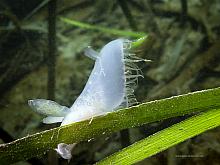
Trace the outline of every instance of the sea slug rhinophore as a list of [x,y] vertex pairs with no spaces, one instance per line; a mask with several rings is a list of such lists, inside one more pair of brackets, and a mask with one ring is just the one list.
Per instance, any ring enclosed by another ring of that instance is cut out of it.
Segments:
[[[124,39],[118,39],[110,42],[103,47],[99,53],[95,51],[89,47],[85,50],[85,55],[96,61],[94,67],[84,88],[82,92],[70,108],[62,106],[57,103],[53,101],[42,99],[29,100],[28,103],[32,108],[33,110],[37,112],[48,116],[42,121],[45,123],[52,123],[61,122],[61,126],[80,121],[88,119],[108,113],[124,107],[128,107],[136,103],[136,99],[134,95],[134,89],[137,85],[138,77],[142,76],[139,69],[135,63],[143,60],[141,59],[131,52],[131,41]],[[66,156],[60,151],[71,152],[71,151],[61,147],[68,147],[64,144],[58,146],[57,152],[64,158],[70,159],[70,156]]]

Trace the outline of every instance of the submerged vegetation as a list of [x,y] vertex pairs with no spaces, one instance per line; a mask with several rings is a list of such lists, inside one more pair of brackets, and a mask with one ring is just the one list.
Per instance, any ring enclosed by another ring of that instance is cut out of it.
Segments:
[[[144,124],[162,120],[173,117],[194,113],[203,112],[202,114],[192,117],[185,121],[155,134],[145,140],[133,145],[110,157],[100,162],[100,164],[119,164],[131,164],[162,151],[167,148],[210,129],[220,126],[220,88],[197,92],[188,94],[141,104],[136,106],[110,113],[104,116],[95,118],[90,121],[91,119],[84,121],[75,123],[49,130],[19,139],[11,143],[0,145],[0,162],[5,163],[28,159],[34,156],[40,156],[50,149],[56,148],[56,145],[60,143],[69,143],[69,144],[88,140],[104,134],[108,134],[127,128],[135,127]],[[160,141],[164,141],[164,144]],[[35,152],[35,155],[31,154]],[[142,145],[146,148],[141,147]]]
[[[0,164],[9,164],[19,162],[23,164],[64,164],[65,160],[58,157],[54,150],[59,143],[78,143],[72,152],[73,157],[69,164],[131,164],[139,162],[145,164],[160,164],[161,160],[170,165],[182,163],[187,164],[214,164],[220,161],[219,154],[220,138],[219,134],[220,118],[220,63],[219,52],[220,48],[219,39],[219,11],[220,4],[217,0],[212,2],[200,1],[190,2],[185,0],[181,1],[127,1],[123,0],[107,1],[100,0],[96,1],[89,0],[69,2],[67,1],[49,0],[26,2],[22,6],[20,1],[15,3],[4,0],[0,5],[2,24],[0,24],[0,114]],[[141,59],[149,59],[150,63],[141,62],[138,64],[142,71],[145,78],[139,80],[135,93],[139,104],[87,120],[63,126],[54,125],[46,126],[41,124],[42,117],[30,110],[26,101],[33,98],[42,98],[54,100],[69,107],[80,93],[92,68],[92,62],[83,57],[83,49],[91,45],[97,48],[115,38],[127,38],[133,41],[132,50]]]

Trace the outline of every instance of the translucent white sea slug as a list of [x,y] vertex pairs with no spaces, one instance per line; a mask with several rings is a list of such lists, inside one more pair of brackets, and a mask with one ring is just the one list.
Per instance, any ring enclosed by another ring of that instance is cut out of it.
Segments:
[[[57,103],[53,101],[42,99],[29,100],[28,103],[34,111],[48,116],[42,120],[45,123],[52,123],[61,122],[61,126],[80,121],[88,119],[108,113],[121,108],[130,106],[136,103],[136,99],[134,95],[134,89],[137,85],[138,77],[142,76],[139,69],[135,63],[143,60],[134,55],[136,54],[131,53],[131,41],[124,39],[118,39],[110,42],[103,47],[99,53],[95,51],[89,47],[85,50],[85,55],[96,61],[94,67],[84,88],[82,92],[70,108],[62,106]],[[71,159],[71,153],[70,146],[65,144],[61,143],[56,150],[63,158],[67,159]]]

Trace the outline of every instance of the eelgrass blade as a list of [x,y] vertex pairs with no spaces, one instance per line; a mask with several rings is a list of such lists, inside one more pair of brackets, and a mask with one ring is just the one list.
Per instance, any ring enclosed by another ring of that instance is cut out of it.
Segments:
[[77,143],[81,141],[85,141],[102,135],[103,133],[108,134],[127,128],[140,126],[144,124],[162,120],[172,117],[181,116],[187,114],[197,113],[208,110],[220,108],[220,87],[218,88],[200,91],[178,96],[173,97],[165,99],[153,101],[145,103],[125,109],[110,113],[104,116],[94,118],[91,123],[90,120],[88,120],[68,125],[37,133],[14,141],[10,143],[4,144],[0,144],[0,165],[13,163],[22,160],[26,160],[30,158],[40,156],[45,154],[48,150],[56,148],[57,144],[62,143]]
[[84,29],[93,30],[99,31],[104,33],[116,35],[120,37],[127,37],[140,38],[146,36],[147,34],[143,32],[136,32],[124,30],[120,30],[111,28],[101,27],[103,26],[92,25],[85,23],[74,20],[68,19],[69,18],[60,17],[60,20],[68,24],[75,25],[73,26],[79,27]]
[[[201,114],[197,116],[194,116],[186,120],[181,122],[161,131],[154,134],[154,135],[150,136],[147,138],[137,142],[108,157],[97,163],[97,165],[105,165],[109,164],[118,165],[128,165],[133,164],[151,156],[156,154],[169,148],[190,138],[200,134],[206,131],[214,128],[220,126],[220,109],[213,109],[215,110],[210,110]],[[175,156],[177,155],[172,155]]]

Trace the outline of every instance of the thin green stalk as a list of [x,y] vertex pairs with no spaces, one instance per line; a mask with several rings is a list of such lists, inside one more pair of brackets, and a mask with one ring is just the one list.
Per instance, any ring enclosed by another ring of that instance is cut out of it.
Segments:
[[[57,50],[56,43],[56,19],[57,13],[56,15],[57,4],[57,0],[51,0],[53,1],[49,1],[48,6],[48,57],[47,61],[48,67],[48,72],[47,89],[48,99],[53,100],[55,100],[55,95],[56,77],[56,73],[55,75],[56,69],[56,48]],[[55,152],[50,151],[48,154],[48,159],[47,164],[50,165],[58,165],[58,159]]]
[[[118,165],[128,165],[133,164],[153,155],[154,155],[169,148],[170,147],[175,145],[208,130],[212,129],[216,127],[220,126],[220,109],[213,109],[215,110],[210,110],[197,116],[192,117],[184,121],[174,125],[155,134],[128,147],[108,157],[97,163],[97,165],[105,165],[109,164]],[[173,155],[174,157],[178,155]]]
[[62,17],[59,17],[61,21],[65,22],[65,23],[69,24],[82,28],[90,30],[94,30],[109,34],[111,34],[123,37],[127,37],[140,38],[146,36],[147,34],[143,32],[135,32],[131,31],[121,30],[110,28],[103,27],[95,25],[91,25],[86,23],[84,23],[77,21]]

